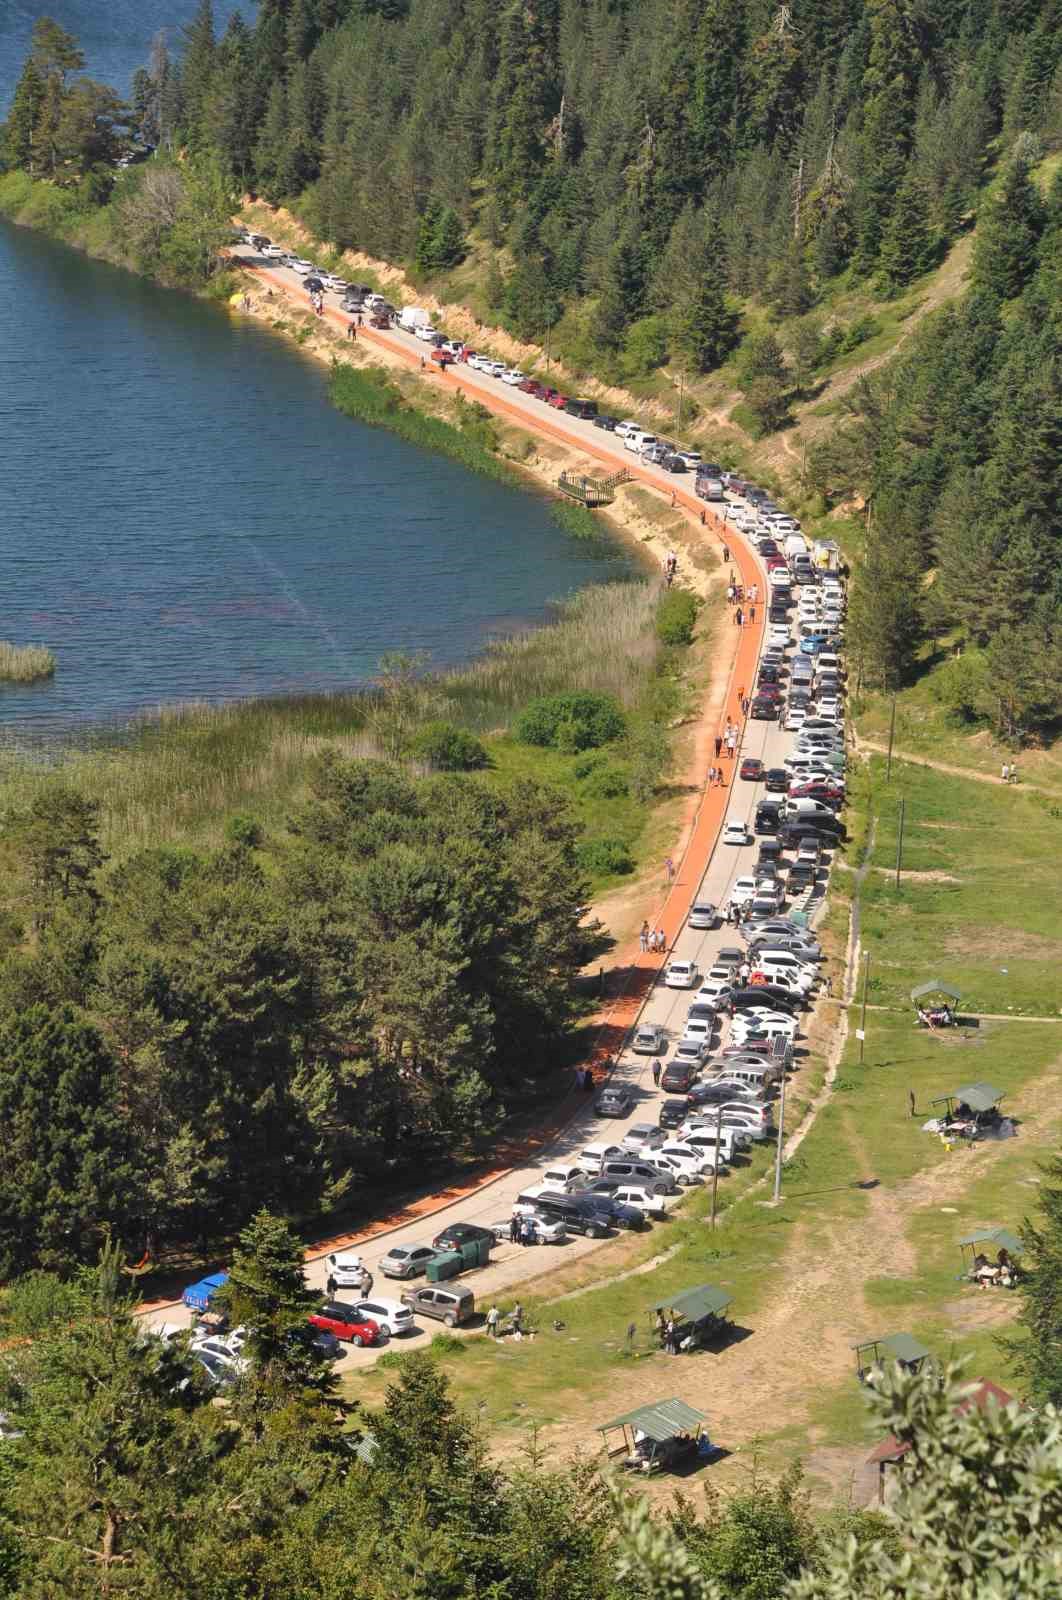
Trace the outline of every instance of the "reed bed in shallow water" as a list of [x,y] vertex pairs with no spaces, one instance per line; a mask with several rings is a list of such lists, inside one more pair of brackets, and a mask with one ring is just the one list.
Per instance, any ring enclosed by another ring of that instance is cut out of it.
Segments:
[[56,671],[56,659],[54,653],[45,646],[37,645],[17,646],[7,641],[0,641],[0,680],[17,683],[26,683],[51,678]]

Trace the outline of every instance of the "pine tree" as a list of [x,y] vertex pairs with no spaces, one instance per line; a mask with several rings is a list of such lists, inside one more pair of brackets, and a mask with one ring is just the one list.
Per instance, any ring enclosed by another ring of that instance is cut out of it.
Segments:
[[848,621],[848,650],[864,682],[888,693],[899,689],[910,675],[923,634],[921,606],[921,570],[915,553],[883,536],[879,529],[870,541],[867,559],[857,576],[853,589]]
[[866,97],[861,137],[862,167],[857,197],[858,246],[854,264],[860,272],[869,272],[877,259],[881,241],[902,180],[912,140],[919,65],[914,26],[908,0],[867,0],[872,42],[862,88]]
[[886,293],[895,294],[934,266],[937,255],[936,241],[930,224],[928,197],[920,180],[909,170],[901,185],[882,240],[879,258],[879,272],[880,284]]
[[708,372],[721,364],[736,346],[739,332],[737,317],[727,304],[722,286],[717,277],[706,276],[688,298],[675,304],[670,315],[672,344],[695,372]]
[[191,142],[197,148],[205,148],[208,141],[206,114],[217,49],[214,23],[213,0],[200,0],[193,20],[182,30],[183,44],[181,71],[184,117]]
[[45,92],[45,80],[31,52],[27,58],[14,93],[8,118],[4,130],[4,142],[0,157],[5,166],[29,171],[32,167],[33,135],[42,109]]
[[990,292],[1004,302],[1019,295],[1035,269],[1037,248],[1045,223],[1045,209],[1039,192],[1031,177],[1027,160],[1017,153],[1005,169],[997,193],[985,201],[974,250],[973,281],[976,288]]
[[275,204],[287,197],[283,180],[286,169],[286,159],[288,144],[288,127],[287,98],[283,81],[279,78],[274,80],[270,89],[268,103],[254,151],[254,160],[258,188],[265,198]]

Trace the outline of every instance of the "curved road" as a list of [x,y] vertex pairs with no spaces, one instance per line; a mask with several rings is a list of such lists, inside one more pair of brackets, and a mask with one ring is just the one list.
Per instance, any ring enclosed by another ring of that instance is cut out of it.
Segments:
[[[515,1197],[537,1178],[548,1149],[550,1159],[565,1160],[594,1139],[618,1139],[630,1121],[655,1121],[661,1093],[652,1087],[649,1059],[634,1055],[624,1046],[639,1015],[666,1028],[672,1041],[680,1037],[692,992],[667,989],[657,979],[669,958],[694,959],[706,971],[721,946],[736,942],[732,929],[692,930],[685,922],[695,896],[723,904],[737,875],[750,870],[755,851],[718,843],[724,820],[752,821],[761,788],[735,777],[741,755],[758,755],[769,765],[778,764],[792,741],[775,722],[742,723],[738,690],[752,687],[762,638],[763,606],[757,605],[757,624],[743,628],[720,720],[736,722],[742,734],[737,760],[726,765],[726,787],[704,790],[676,879],[651,913],[654,926],[664,926],[669,946],[666,956],[642,955],[637,947],[617,953],[613,974],[620,973],[619,993],[600,1020],[598,1057],[614,1062],[614,1077],[634,1091],[635,1109],[627,1120],[602,1122],[571,1101],[566,1122],[530,1156],[498,1151],[498,1161],[465,1190],[432,1196],[356,1235],[313,1247],[306,1255],[309,1284],[324,1289],[327,1250],[355,1246],[375,1276],[374,1293],[397,1297],[405,1286],[383,1278],[377,1263],[393,1244],[428,1241],[444,1223],[457,1220],[490,1224],[509,1215]],[[518,421],[530,430],[556,438],[675,497],[677,503],[699,519],[704,504],[671,475],[638,460],[611,436],[464,366],[429,375],[437,383],[468,393],[494,412]],[[465,1277],[480,1309],[510,1293],[521,1280],[599,1246],[579,1236],[555,1247],[498,1246],[489,1266]],[[743,583],[765,589],[764,569],[736,531],[708,510],[706,529],[718,538],[725,536]],[[361,328],[358,342],[380,346],[418,366],[426,347],[410,335]],[[243,253],[241,257],[263,280],[309,302],[298,275]],[[150,1323],[186,1322],[188,1314],[169,1303],[143,1307]],[[343,1356],[342,1369],[372,1363],[376,1352],[352,1349]],[[427,1343],[437,1327],[427,1322],[404,1342],[411,1347]],[[350,317],[329,303],[324,316],[345,328]],[[353,1291],[339,1291],[337,1298],[354,1298]]]

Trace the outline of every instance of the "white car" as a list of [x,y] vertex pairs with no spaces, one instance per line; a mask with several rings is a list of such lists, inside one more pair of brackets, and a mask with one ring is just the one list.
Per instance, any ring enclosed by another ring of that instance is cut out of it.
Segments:
[[697,1001],[713,1005],[718,1010],[728,1003],[732,990],[732,984],[729,977],[723,978],[710,978],[702,984],[698,992]]
[[767,637],[768,647],[780,647],[784,650],[791,642],[791,635],[789,627],[785,624],[779,623],[770,625]]
[[731,1029],[731,1039],[734,1044],[743,1043],[749,1034],[766,1030],[780,1034],[794,1040],[798,1032],[796,1020],[784,1012],[772,1011],[761,1012],[756,1008],[734,1018]]
[[505,369],[501,375],[502,381],[506,384],[512,386],[516,386],[523,382],[525,375],[518,369]]
[[749,835],[747,825],[744,820],[732,820],[725,824],[722,837],[722,843],[726,845],[745,846],[749,843]]
[[333,273],[323,273],[321,275],[325,288],[340,293],[345,293],[349,286],[346,280]]
[[492,357],[482,354],[476,353],[469,357],[467,364],[471,369],[479,371],[485,370],[493,365]]
[[430,325],[417,325],[413,331],[416,338],[425,342],[432,342],[438,335],[437,329]]
[[711,1171],[714,1164],[688,1148],[673,1138],[668,1143],[651,1150],[646,1146],[640,1153],[642,1158],[662,1165],[667,1164],[666,1169],[672,1173],[680,1185],[688,1186],[701,1181],[705,1171]]
[[664,978],[665,986],[672,988],[689,989],[699,986],[701,977],[700,970],[697,963],[691,960],[675,960],[670,963],[666,969]]
[[687,1018],[681,1042],[691,1041],[700,1044],[710,1044],[714,1030],[713,1023],[705,1018]]
[[753,876],[741,876],[735,880],[731,889],[729,899],[730,907],[743,906],[754,898],[758,887],[757,879]]
[[392,1298],[372,1296],[352,1301],[355,1311],[378,1325],[380,1337],[385,1338],[417,1332],[412,1311],[400,1302]]
[[271,243],[260,250],[259,254],[265,258],[277,260],[282,259],[286,254],[284,247]]
[[337,1288],[360,1287],[365,1270],[365,1265],[361,1255],[353,1252],[337,1252],[327,1256],[326,1261],[327,1274],[326,1281],[327,1292],[332,1295]]
[[503,362],[494,360],[490,360],[484,364],[481,369],[487,375],[496,379],[500,379],[507,369]]
[[[553,1244],[563,1242],[567,1237],[567,1230],[563,1220],[549,1220],[539,1214],[533,1206],[516,1204],[513,1209],[518,1217],[530,1217],[535,1226],[536,1237],[539,1242]],[[488,1225],[500,1242],[510,1240],[511,1219],[503,1219]]]
[[[667,1216],[667,1209],[664,1197],[643,1186],[635,1185],[623,1185],[614,1191],[611,1198],[619,1203],[629,1205],[642,1212],[643,1216],[655,1218]],[[675,1177],[677,1183],[677,1174],[671,1173]]]
[[634,422],[628,420],[619,422],[614,430],[615,435],[620,438],[625,440],[628,435],[635,432],[642,432],[640,425]]
[[837,714],[840,710],[840,703],[836,698],[823,696],[817,703],[817,709],[824,715],[832,715]]
[[799,732],[806,719],[806,712],[800,708],[793,708],[787,712],[783,724],[784,731]]
[[238,1354],[223,1337],[211,1336],[192,1340],[189,1349],[194,1352],[204,1354],[237,1376],[248,1370],[250,1364],[248,1359]]

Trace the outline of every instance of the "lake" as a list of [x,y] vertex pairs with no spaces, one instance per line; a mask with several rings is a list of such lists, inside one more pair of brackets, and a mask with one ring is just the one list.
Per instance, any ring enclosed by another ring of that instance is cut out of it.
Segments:
[[423,650],[438,667],[468,659],[493,635],[545,617],[552,599],[630,569],[619,550],[574,541],[553,522],[545,499],[478,478],[452,463],[340,416],[327,401],[325,371],[268,330],[231,312],[155,286],[27,231],[0,223],[0,549],[5,560],[0,638],[48,644],[59,658],[55,679],[35,686],[0,685],[0,725],[8,735],[67,733],[87,723],[123,721],[163,704],[348,687],[368,679],[386,650]]

